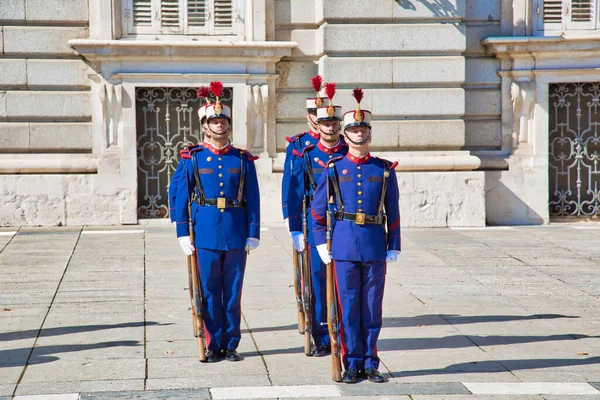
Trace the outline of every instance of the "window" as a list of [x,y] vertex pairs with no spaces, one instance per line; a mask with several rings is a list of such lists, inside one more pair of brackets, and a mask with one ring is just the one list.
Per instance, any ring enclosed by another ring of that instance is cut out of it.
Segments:
[[124,9],[123,16],[127,34],[140,35],[208,35],[237,36],[243,34],[242,25],[243,0],[123,0]]
[[536,0],[537,27],[538,31],[542,31],[552,34],[558,34],[559,32],[577,30],[593,30],[598,28],[598,0]]

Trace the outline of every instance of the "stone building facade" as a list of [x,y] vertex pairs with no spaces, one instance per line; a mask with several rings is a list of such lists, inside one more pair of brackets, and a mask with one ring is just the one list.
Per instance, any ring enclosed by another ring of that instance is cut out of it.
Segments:
[[[481,226],[488,224],[537,224],[549,222],[553,192],[562,193],[557,201],[565,203],[565,193],[581,187],[581,179],[569,180],[560,191],[551,183],[566,172],[553,166],[562,153],[550,140],[558,113],[551,97],[561,83],[600,82],[596,69],[600,47],[594,39],[598,17],[596,0],[589,0],[589,9],[569,0],[266,0],[2,0],[0,8],[0,225],[134,224],[145,218],[165,217],[165,189],[183,142],[199,139],[191,89],[218,79],[224,82],[233,111],[234,143],[257,154],[264,211],[277,209],[286,136],[306,130],[304,99],[312,95],[309,77],[319,74],[338,85],[337,103],[348,109],[355,105],[349,92],[358,85],[366,91],[362,107],[373,111],[373,148],[376,153],[398,162],[403,226]],[[280,221],[279,212],[264,212],[264,221]],[[598,201],[590,181],[592,203]],[[568,142],[575,147],[584,143],[579,139]],[[592,165],[587,176],[595,177]],[[593,93],[594,84],[583,91]]]

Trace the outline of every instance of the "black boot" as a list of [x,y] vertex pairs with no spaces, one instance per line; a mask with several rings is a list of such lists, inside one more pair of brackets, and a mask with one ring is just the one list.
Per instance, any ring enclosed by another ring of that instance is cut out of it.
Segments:
[[381,383],[385,382],[385,381],[384,377],[380,374],[378,370],[374,368],[366,368],[364,372],[367,379],[371,382],[377,383]]
[[211,363],[213,363],[219,361],[219,352],[212,350],[208,350],[206,353],[206,362]]
[[321,345],[317,346],[312,355],[315,357],[322,357],[330,354],[330,347],[326,345]]
[[358,378],[359,372],[357,369],[349,369],[345,371],[344,370],[342,382],[352,384],[358,382]]
[[234,349],[227,349],[226,352],[225,359],[229,361],[240,361],[241,359],[241,358],[238,352]]

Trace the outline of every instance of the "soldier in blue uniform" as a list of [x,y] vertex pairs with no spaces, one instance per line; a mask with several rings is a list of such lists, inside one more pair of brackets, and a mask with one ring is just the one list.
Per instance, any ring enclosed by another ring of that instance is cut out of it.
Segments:
[[[206,333],[207,361],[214,362],[223,357],[231,361],[241,360],[237,350],[241,335],[240,329],[242,288],[247,252],[258,247],[260,234],[260,205],[258,181],[254,161],[258,159],[244,150],[233,147],[228,140],[231,130],[231,111],[229,107],[220,103],[219,98],[222,91],[222,83],[213,81],[210,88],[218,100],[206,108],[207,121],[211,136],[209,142],[192,150],[190,159],[184,165],[176,196],[176,229],[180,244],[185,254],[190,255],[196,252],[204,297],[203,301],[204,319]],[[191,219],[195,229],[195,243],[191,243],[189,233],[188,210],[187,203],[192,200]]]
[[[180,151],[180,161],[177,166],[169,184],[168,190],[170,211],[169,211],[171,223],[175,223],[175,217],[177,185],[179,181],[184,162],[191,158],[190,153],[191,150],[200,145],[198,144],[185,146],[185,148]],[[204,100],[205,102],[197,111],[203,135],[203,143],[208,143],[210,136],[210,132],[206,120],[206,107],[212,103],[209,98],[210,90],[208,87],[204,86],[197,90],[197,97]]]
[[[318,256],[312,231],[313,219],[310,213],[310,204],[322,172],[326,167],[326,163],[333,158],[347,153],[348,147],[340,140],[341,122],[341,107],[332,105],[332,99],[335,93],[335,84],[327,83],[324,88],[331,104],[327,107],[317,107],[317,119],[320,138],[316,145],[310,144],[304,147],[302,151],[292,150],[294,157],[288,197],[289,221],[289,230],[292,237],[295,249],[300,252],[308,251],[311,264],[312,280],[314,299],[312,321],[312,335],[315,346],[312,355],[316,357],[324,356],[330,353],[330,343],[327,325],[326,282],[326,266]],[[303,231],[303,213],[306,207],[308,228],[308,240],[309,248],[305,250],[305,239]],[[306,201],[305,208],[302,201]]]
[[[397,164],[371,155],[368,150],[371,137],[370,112],[359,108],[363,90],[355,89],[354,96],[359,104],[357,109],[344,114],[344,130],[349,150],[347,155],[330,161],[318,184],[313,200],[312,213],[314,220],[314,236],[318,253],[324,263],[334,262],[334,275],[337,288],[340,319],[340,338],[342,358],[344,367],[343,382],[356,383],[361,373],[373,382],[385,382],[383,376],[378,372],[379,362],[376,344],[382,324],[382,306],[386,268],[386,262],[396,262],[400,249],[400,221],[398,184],[394,169]],[[335,222],[332,234],[332,253],[328,252],[326,238],[328,209],[332,211]]]
[[282,212],[284,221],[287,227],[289,214],[288,205],[288,195],[293,168],[293,162],[295,157],[292,152],[295,150],[301,152],[307,145],[315,145],[319,140],[317,117],[317,108],[323,106],[323,101],[320,96],[320,92],[322,84],[322,77],[318,75],[310,79],[317,98],[307,98],[306,103],[307,113],[306,118],[309,126],[309,130],[298,134],[292,137],[286,137],[288,144],[286,148],[286,153],[284,163],[284,168],[282,180]]

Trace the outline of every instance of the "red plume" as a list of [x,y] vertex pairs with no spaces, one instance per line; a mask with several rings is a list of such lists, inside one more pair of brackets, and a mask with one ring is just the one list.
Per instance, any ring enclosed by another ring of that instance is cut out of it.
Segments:
[[355,88],[353,91],[353,96],[359,105],[364,96],[363,90],[360,88]]
[[325,92],[327,96],[330,100],[334,97],[336,90],[336,84],[334,83],[326,83],[325,86]]
[[210,92],[210,88],[206,86],[201,86],[197,91],[197,97],[200,98],[205,98],[209,96]]
[[215,97],[220,97],[223,91],[223,83],[219,81],[214,81],[210,83],[210,90]]
[[311,78],[311,82],[314,90],[315,90],[318,94],[321,89],[322,83],[322,77],[319,75],[318,75]]

